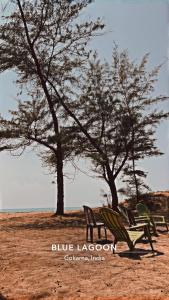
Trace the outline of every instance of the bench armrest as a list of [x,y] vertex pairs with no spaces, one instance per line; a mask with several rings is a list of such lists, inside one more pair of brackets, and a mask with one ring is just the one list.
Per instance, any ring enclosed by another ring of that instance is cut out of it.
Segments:
[[166,222],[165,217],[166,216],[155,215],[151,215],[152,219],[153,217],[154,222],[159,222],[157,221],[162,222]]

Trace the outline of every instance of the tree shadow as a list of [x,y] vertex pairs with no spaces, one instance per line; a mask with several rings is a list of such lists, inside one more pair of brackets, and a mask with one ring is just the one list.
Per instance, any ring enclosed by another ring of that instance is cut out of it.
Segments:
[[[30,215],[30,219],[28,214],[26,217],[21,214],[16,216],[5,219],[0,220],[0,221],[2,225],[0,229],[0,231],[4,231],[5,230],[7,231],[13,229],[11,230],[27,229],[31,230],[36,229],[42,230],[53,229],[57,229],[71,227],[77,227],[82,228],[86,225],[86,221],[85,216],[83,211],[75,211],[69,212],[68,210],[63,216],[59,216],[55,214],[56,213],[46,216],[48,217],[41,215],[43,216],[37,217],[35,214],[34,218]],[[94,210],[96,214],[96,220],[99,215],[98,210],[99,209],[94,209]]]
[[43,292],[45,293],[36,294],[38,295],[34,295],[29,299],[32,300],[44,299],[51,296],[51,294],[47,292]]
[[112,244],[113,242],[113,240],[110,240],[106,239],[108,240],[104,239],[99,239],[101,240],[96,240],[96,243],[99,244],[103,245],[108,244]]
[[[141,260],[141,257],[146,255],[149,254],[147,258],[152,258],[158,256],[164,255],[164,253],[157,250],[151,251],[153,250],[148,250],[141,248],[136,248],[131,251],[132,250],[127,250],[120,252],[119,253],[116,249],[115,254],[116,254],[121,257],[123,257],[135,260]],[[97,240],[96,243],[99,244],[103,245],[108,244],[112,244],[113,242],[113,240],[107,239],[109,240],[103,239],[101,240]],[[139,243],[144,244],[149,244],[149,241],[147,240],[143,240]],[[152,240],[153,244],[154,243],[158,242],[156,240]]]
[[61,218],[64,217],[65,219],[65,217],[69,218],[73,217],[71,218],[76,218],[74,217],[79,218],[84,218],[85,220],[85,216],[83,211],[77,211],[79,212],[76,211],[74,212],[70,212],[64,213],[64,215],[63,216],[59,216],[55,213],[51,215],[52,218],[61,217]]
[[164,253],[156,250],[152,251],[153,250],[148,250],[137,248],[135,249],[131,251],[132,250],[128,250],[118,253],[120,252],[116,252],[116,254],[117,254],[121,257],[136,260],[141,260],[141,257],[146,255],[149,254],[151,254],[146,258],[155,258],[153,257],[164,255]]
[[77,220],[64,220],[62,223],[59,219],[59,221],[55,221],[55,219],[52,223],[51,221],[39,222],[39,220],[37,221],[24,223],[12,224],[7,225],[9,224],[2,225],[0,231],[16,230],[24,229],[27,230],[27,229],[31,230],[37,230],[35,229],[42,230],[57,229],[73,227],[74,228],[78,227],[79,228],[84,228],[85,226],[85,222]]

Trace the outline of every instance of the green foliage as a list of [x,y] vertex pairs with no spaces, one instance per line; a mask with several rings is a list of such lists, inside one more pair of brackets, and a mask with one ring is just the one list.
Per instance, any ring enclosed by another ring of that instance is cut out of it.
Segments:
[[[58,85],[61,90],[61,85],[64,81],[73,82],[74,78],[73,74],[74,69],[82,65],[84,59],[88,56],[90,52],[86,50],[86,46],[91,37],[97,32],[104,27],[100,20],[79,22],[79,15],[90,1],[84,0],[68,2],[67,0],[56,1],[50,0],[44,0],[30,1],[27,0],[23,1],[15,1],[14,9],[13,13],[3,19],[3,23],[0,27],[0,72],[13,68],[18,75],[18,83],[28,83],[39,85],[39,71],[37,68],[37,61],[44,80],[47,81],[48,79]],[[21,4],[24,16],[23,19],[18,3]]]
[[[78,80],[77,71],[85,64],[85,60],[90,56],[90,51],[86,47],[92,36],[104,27],[100,19],[93,21],[86,21],[80,22],[79,16],[81,13],[91,1],[87,0],[72,1],[62,0],[11,0],[13,12],[3,18],[0,28],[0,73],[9,70],[14,70],[17,75],[17,83],[20,88],[19,94],[26,93],[29,100],[23,101],[18,104],[18,110],[11,112],[12,116],[11,120],[1,120],[1,131],[8,141],[12,143],[12,150],[19,149],[24,150],[26,146],[35,145],[45,146],[47,150],[45,154],[40,152],[41,158],[51,166],[53,166],[53,158],[51,163],[47,156],[55,157],[54,161],[55,163],[54,167],[57,173],[58,200],[59,206],[58,214],[63,214],[63,161],[72,154],[72,150],[70,140],[71,136],[66,122],[62,124],[62,110],[60,105],[60,101],[65,93],[70,95],[71,91],[71,86]],[[37,90],[39,94],[35,94]]]
[[75,71],[85,63],[84,60],[91,54],[86,49],[86,45],[92,36],[104,27],[100,20],[80,22],[79,15],[91,1],[87,0],[74,1],[60,0],[55,1],[51,0],[40,0],[32,1],[25,0],[21,1],[11,1],[13,4],[13,12],[5,16],[0,26],[0,72],[13,69],[18,75],[16,83],[20,86],[19,98],[26,98],[31,100],[19,100],[17,110],[11,112],[11,120],[1,120],[1,134],[5,135],[8,141],[12,142],[12,149],[23,149],[30,145],[37,149],[43,145],[48,149],[42,153],[40,148],[40,155],[53,166],[53,161],[55,161],[55,165],[54,169],[56,169],[56,159],[52,159],[52,165],[45,155],[53,156],[57,151],[57,141],[63,145],[63,159],[65,160],[72,155],[72,147],[74,135],[68,124],[68,118],[63,120],[63,113],[58,100],[51,88],[50,83],[54,84],[60,94],[65,93],[69,93],[71,85],[78,80]]
[[168,112],[164,112],[160,110],[158,105],[169,98],[161,95],[155,97],[155,85],[160,66],[149,72],[147,70],[148,55],[144,56],[140,63],[136,63],[130,60],[127,51],[119,52],[117,47],[115,47],[112,56],[112,63],[110,66],[106,63],[101,63],[95,53],[89,64],[89,68],[84,76],[81,87],[82,93],[80,97],[80,109],[77,108],[76,114],[81,122],[100,149],[100,153],[83,135],[79,134],[78,141],[81,137],[81,148],[77,150],[83,155],[91,159],[93,166],[93,170],[98,173],[111,185],[111,181],[115,180],[122,170],[130,172],[130,176],[135,173],[138,177],[142,176],[141,171],[135,169],[131,172],[131,163],[138,160],[162,154],[156,145],[155,132],[158,124],[169,116]]

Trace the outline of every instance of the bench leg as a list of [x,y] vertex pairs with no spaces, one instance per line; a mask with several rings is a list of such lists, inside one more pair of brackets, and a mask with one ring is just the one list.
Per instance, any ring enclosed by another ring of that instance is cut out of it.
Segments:
[[104,226],[105,238],[107,242],[107,233],[106,226]]
[[146,235],[148,238],[148,240],[150,244],[151,248],[153,252],[155,251],[153,247],[152,238],[151,239],[150,227],[149,226],[145,226],[145,231]]
[[90,240],[93,244],[93,227],[90,226]]
[[89,228],[90,227],[86,226],[86,240],[88,243],[88,232]]

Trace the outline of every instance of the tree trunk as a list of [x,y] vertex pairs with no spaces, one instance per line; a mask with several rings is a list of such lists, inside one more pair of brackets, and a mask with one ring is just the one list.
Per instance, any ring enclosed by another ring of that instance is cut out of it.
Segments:
[[107,182],[109,186],[111,192],[112,202],[112,208],[116,211],[118,211],[118,198],[117,191],[115,183],[115,180],[112,172],[108,163],[107,163],[106,167],[107,175]]
[[64,187],[63,170],[63,161],[62,148],[61,143],[59,140],[57,143],[57,151],[56,155],[57,165],[57,207],[56,214],[59,215],[64,215]]
[[139,200],[139,188],[137,179],[135,171],[135,163],[134,152],[135,136],[134,128],[132,125],[132,160],[133,174],[135,186],[136,194],[136,201],[138,204]]
[[135,171],[135,164],[134,155],[132,159],[133,169],[133,174],[135,186],[136,192],[136,201],[138,204],[139,201],[140,196],[139,198],[140,195],[139,192],[139,188],[137,179]]
[[[37,74],[40,80],[41,84],[42,87],[47,100],[49,108],[53,120],[54,130],[57,137],[59,133],[59,131],[58,120],[55,111],[51,96],[49,90],[47,86],[46,79],[41,69],[41,64],[34,48],[34,44],[31,40],[31,39],[27,23],[22,6],[20,0],[17,0],[17,4],[19,8],[24,27],[25,33],[29,47],[30,51],[30,53],[34,61],[37,70]],[[63,162],[62,147],[60,139],[60,137],[57,141],[56,164],[57,162],[57,210],[56,214],[59,215],[63,215],[64,213],[64,197],[63,176]]]
[[108,183],[110,188],[112,199],[112,206],[113,210],[118,211],[118,198],[117,191],[115,183],[115,180],[113,179]]

